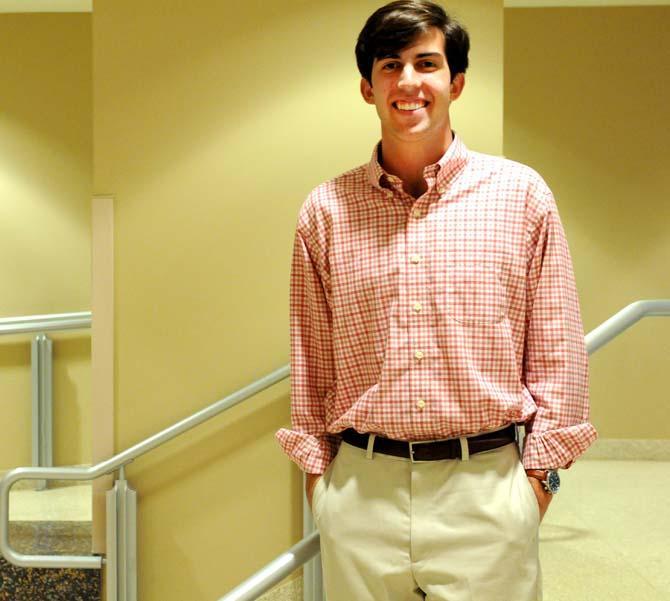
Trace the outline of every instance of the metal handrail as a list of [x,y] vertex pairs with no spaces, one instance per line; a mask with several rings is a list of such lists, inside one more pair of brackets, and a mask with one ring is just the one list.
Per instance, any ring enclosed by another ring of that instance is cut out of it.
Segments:
[[75,467],[55,467],[51,468],[29,467],[16,468],[6,473],[0,481],[0,553],[8,562],[21,567],[70,567],[99,569],[102,565],[102,558],[98,556],[78,556],[26,555],[18,553],[11,548],[8,538],[9,490],[14,483],[22,479],[37,480],[92,480],[115,471],[142,455],[210,419],[289,376],[290,370],[289,364],[279,369],[198,412],[165,429],[109,459],[87,468]]
[[[51,467],[53,463],[53,437],[52,352],[52,343],[45,332],[90,328],[92,324],[92,313],[88,311],[64,313],[21,316],[0,318],[0,335],[17,335],[29,333],[38,333],[33,338],[31,345],[32,393],[32,448],[33,466]],[[37,482],[37,490],[42,490],[46,485],[45,481]]]
[[43,315],[24,316],[18,317],[0,318],[0,335],[7,335],[34,332],[41,332],[59,330],[84,329],[91,327],[92,319],[92,313],[89,311],[79,312]]
[[[12,564],[24,567],[64,567],[101,568],[103,558],[95,556],[33,556],[16,553],[11,547],[8,540],[9,490],[16,481],[24,479],[37,479],[90,480],[115,471],[141,455],[185,432],[287,377],[290,372],[290,366],[286,365],[254,383],[240,390],[117,455],[90,468],[17,468],[7,473],[0,481],[0,554]],[[238,586],[218,601],[252,601],[318,553],[319,548],[315,541],[319,540],[318,532],[313,532]],[[633,302],[584,337],[588,353],[592,353],[645,316],[670,315],[670,300],[651,300]]]
[[585,342],[589,355],[593,353],[640,320],[644,317],[659,316],[666,316],[670,315],[670,300],[642,300],[630,304],[621,310],[590,332],[585,337]]
[[219,601],[235,601],[254,600],[271,588],[315,556],[320,551],[320,535],[318,530],[308,535],[239,585]]
[[[319,548],[312,549],[311,545],[316,538],[318,530],[306,537],[286,552],[282,554],[224,596],[218,601],[253,601],[266,592],[296,569],[302,564],[293,567],[294,563],[290,559],[297,549],[309,549],[310,554],[305,557],[303,563],[308,561],[319,552]],[[630,304],[590,332],[585,337],[585,344],[588,354],[592,354],[645,316],[670,316],[670,299],[638,301]],[[306,547],[299,547],[302,543]]]

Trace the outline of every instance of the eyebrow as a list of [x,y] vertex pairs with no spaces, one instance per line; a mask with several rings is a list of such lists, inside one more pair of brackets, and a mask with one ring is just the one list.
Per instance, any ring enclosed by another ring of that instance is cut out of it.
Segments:
[[[422,53],[417,54],[415,58],[436,57],[440,57],[443,55],[439,52],[428,52]],[[400,55],[396,53],[391,53],[393,54],[388,54],[378,58],[379,60],[388,59],[390,58],[395,59],[399,59]]]

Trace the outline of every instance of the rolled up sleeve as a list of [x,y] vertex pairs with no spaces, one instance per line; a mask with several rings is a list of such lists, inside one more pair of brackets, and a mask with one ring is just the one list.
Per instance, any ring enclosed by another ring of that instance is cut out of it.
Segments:
[[526,469],[566,468],[597,439],[596,429],[589,421],[588,359],[572,262],[566,238],[553,196],[544,182],[540,182],[533,190],[529,203],[531,214],[527,236],[526,336],[524,350],[523,378],[525,387],[537,407],[537,411],[528,424],[523,454],[523,464]]
[[326,403],[335,393],[335,375],[332,344],[332,318],[325,286],[328,281],[326,271],[325,254],[318,241],[308,234],[303,235],[298,227],[295,234],[290,281],[291,405],[291,429],[282,428],[275,435],[283,451],[306,473],[322,474],[336,453],[340,436],[330,434],[326,431],[325,412]]

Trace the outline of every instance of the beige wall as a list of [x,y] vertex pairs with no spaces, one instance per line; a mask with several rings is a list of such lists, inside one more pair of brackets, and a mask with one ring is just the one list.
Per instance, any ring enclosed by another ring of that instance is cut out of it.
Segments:
[[[95,192],[115,195],[116,327],[116,446],[119,451],[288,362],[288,281],[293,233],[298,210],[313,185],[367,160],[379,133],[375,110],[360,99],[352,45],[367,16],[380,3],[355,1],[233,3],[208,0],[157,3],[151,0],[96,0],[94,18]],[[130,465],[127,475],[139,493],[139,597],[148,601],[215,599],[300,539],[302,473],[281,452],[273,433],[289,423],[288,381]],[[502,152],[502,1],[471,1],[455,3],[464,21],[470,26],[475,47],[471,77],[455,114],[455,128],[474,149],[496,153]]]
[[[539,169],[554,191],[570,242],[587,333],[628,303],[641,299],[670,298],[670,234],[670,160],[668,86],[670,75],[670,7],[519,9],[505,9],[505,154]],[[667,405],[667,360],[670,353],[670,318],[647,318],[591,358],[592,419],[603,438],[670,438],[670,422]]]
[[[0,281],[3,285],[0,300],[0,317],[88,310],[90,306],[90,204],[92,181],[91,15],[0,14],[0,257]],[[80,464],[90,462],[90,338],[86,332],[54,334],[54,459],[57,464]],[[31,464],[30,419],[31,396],[30,355],[30,335],[0,338],[0,392],[3,429],[0,439],[0,469]]]

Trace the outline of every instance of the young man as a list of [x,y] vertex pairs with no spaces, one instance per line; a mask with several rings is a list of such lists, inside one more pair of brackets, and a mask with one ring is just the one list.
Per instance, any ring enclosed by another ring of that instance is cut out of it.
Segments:
[[283,450],[307,473],[307,492],[319,532],[327,601],[536,601],[542,597],[537,528],[558,486],[557,469],[568,467],[597,437],[588,419],[588,362],[570,255],[553,196],[538,173],[519,163],[470,151],[451,128],[449,107],[463,93],[470,41],[465,30],[433,2],[402,0],[385,5],[369,17],[355,46],[363,99],[377,108],[382,134],[369,162],[315,188],[301,208],[296,231],[291,278],[291,388],[292,428],[276,433]]

